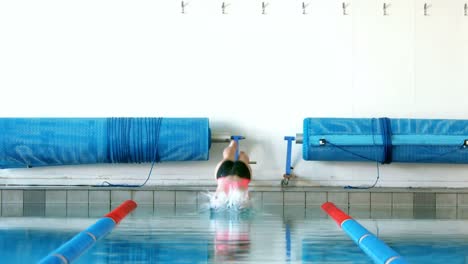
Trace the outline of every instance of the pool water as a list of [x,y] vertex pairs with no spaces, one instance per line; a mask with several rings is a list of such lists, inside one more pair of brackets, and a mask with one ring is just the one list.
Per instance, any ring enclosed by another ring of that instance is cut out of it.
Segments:
[[[118,227],[73,263],[373,263],[370,259],[357,247],[333,221],[329,219],[317,208],[313,210],[301,208],[286,208],[281,205],[267,208],[216,212],[194,208],[159,210],[157,214],[136,213],[123,220]],[[379,237],[411,263],[468,263],[468,220],[406,219],[357,219],[360,223]],[[95,222],[99,218],[59,218],[29,217],[13,218],[0,218],[0,263],[35,263],[79,232]]]

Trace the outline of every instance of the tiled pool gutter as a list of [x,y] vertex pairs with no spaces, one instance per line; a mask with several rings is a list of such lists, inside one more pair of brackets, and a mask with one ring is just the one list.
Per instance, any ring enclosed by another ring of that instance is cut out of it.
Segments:
[[[396,213],[401,212],[400,217],[411,218],[418,217],[418,208],[424,208],[425,215],[433,209],[434,218],[455,219],[468,219],[468,189],[436,188],[383,188],[361,189],[347,189],[336,187],[289,187],[285,188],[275,187],[250,187],[250,193],[254,206],[268,207],[273,206],[279,206],[295,208],[309,208],[319,210],[320,205],[328,201],[332,202],[344,210],[360,209],[363,213],[362,217],[373,216],[372,212],[378,210],[381,217],[399,217]],[[159,207],[176,207],[181,206],[197,208],[206,206],[208,199],[205,193],[214,191],[215,186],[166,186],[162,187],[154,186],[148,186],[140,188],[110,187],[51,187],[36,186],[34,187],[0,186],[1,216],[83,216],[87,217],[95,215],[91,212],[106,212],[126,200],[133,199],[140,205],[154,211]]]

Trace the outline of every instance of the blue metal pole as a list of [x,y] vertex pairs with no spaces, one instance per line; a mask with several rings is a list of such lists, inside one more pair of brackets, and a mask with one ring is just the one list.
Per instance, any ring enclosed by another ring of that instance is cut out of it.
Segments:
[[239,140],[245,139],[245,137],[238,135],[234,135],[230,137],[232,138],[231,139],[235,141],[237,146],[235,156],[235,160],[237,161],[239,157],[239,151],[240,147]]
[[291,159],[292,145],[292,141],[295,140],[295,137],[290,136],[286,136],[285,135],[284,140],[287,140],[287,149],[286,162],[285,175],[289,176],[290,174],[291,176]]

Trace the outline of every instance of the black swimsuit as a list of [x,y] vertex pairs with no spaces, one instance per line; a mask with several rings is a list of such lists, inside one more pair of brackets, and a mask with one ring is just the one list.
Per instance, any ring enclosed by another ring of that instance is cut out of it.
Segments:
[[237,161],[225,160],[220,166],[216,174],[216,179],[232,175],[236,175],[241,178],[250,179],[251,179],[251,175],[250,171],[248,167],[245,163],[241,161]]

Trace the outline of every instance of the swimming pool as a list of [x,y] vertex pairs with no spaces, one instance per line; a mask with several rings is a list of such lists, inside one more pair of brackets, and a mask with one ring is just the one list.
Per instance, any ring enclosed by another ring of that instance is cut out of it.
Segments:
[[[332,220],[327,218],[319,209],[307,209],[291,206],[266,206],[240,212],[232,211],[214,212],[193,207],[177,207],[139,208],[134,214],[127,218],[111,233],[73,263],[372,263],[370,259],[344,234]],[[360,223],[383,240],[403,256],[411,263],[468,263],[468,220],[410,219],[368,219],[356,218]],[[3,263],[35,263],[79,232],[95,222],[97,218],[0,217],[0,252]]]

